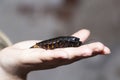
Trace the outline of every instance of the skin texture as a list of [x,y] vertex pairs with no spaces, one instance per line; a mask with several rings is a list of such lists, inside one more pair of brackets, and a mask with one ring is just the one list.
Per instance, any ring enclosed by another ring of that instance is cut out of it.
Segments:
[[[20,42],[12,46],[6,48],[0,51],[0,80],[26,80],[27,75],[30,71],[37,70],[41,70],[55,68],[63,65],[67,65],[77,61],[83,59],[95,56],[101,54],[103,55],[108,54],[110,53],[110,49],[101,43],[100,42],[96,42],[88,44],[82,45],[83,46],[72,48],[74,47],[66,48],[59,48],[52,50],[47,50],[40,48],[29,48],[37,42],[40,42],[36,40],[31,40],[33,41],[26,41]],[[79,37],[83,43],[84,43],[90,34],[90,31],[86,30],[87,29],[83,29],[73,34],[72,36]]]

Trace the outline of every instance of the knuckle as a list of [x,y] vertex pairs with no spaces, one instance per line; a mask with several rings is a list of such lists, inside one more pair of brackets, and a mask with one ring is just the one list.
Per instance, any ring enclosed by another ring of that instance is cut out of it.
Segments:
[[81,52],[82,56],[90,56],[92,54],[92,50],[87,46],[81,50],[83,51]]
[[96,45],[96,49],[101,50],[103,50],[104,46],[101,42],[97,42]]

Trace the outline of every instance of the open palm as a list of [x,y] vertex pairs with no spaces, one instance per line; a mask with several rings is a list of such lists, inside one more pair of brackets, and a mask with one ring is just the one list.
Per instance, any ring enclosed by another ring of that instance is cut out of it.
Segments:
[[[37,42],[40,42],[36,40],[31,40],[33,41],[28,41],[20,42],[10,47],[8,47],[4,49],[0,52],[0,64],[3,70],[4,70],[9,73],[21,76],[26,76],[28,72],[35,70],[39,70],[55,68],[56,67],[69,64],[79,60],[82,59],[94,56],[100,54],[109,54],[110,52],[109,48],[108,48],[101,43],[100,42],[96,42],[80,46],[81,47],[74,47],[64,48],[60,48],[52,50],[47,50],[40,48],[33,48],[31,49],[29,48]],[[84,29],[77,32],[72,35],[73,36],[79,37],[82,42],[84,43],[86,39],[87,39],[90,34],[91,33],[87,30]]]

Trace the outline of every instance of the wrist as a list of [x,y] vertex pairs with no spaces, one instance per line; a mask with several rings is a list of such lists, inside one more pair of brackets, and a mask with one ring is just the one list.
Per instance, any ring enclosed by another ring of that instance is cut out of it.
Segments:
[[23,76],[15,74],[10,73],[5,70],[4,69],[0,67],[0,80],[26,80],[26,76]]

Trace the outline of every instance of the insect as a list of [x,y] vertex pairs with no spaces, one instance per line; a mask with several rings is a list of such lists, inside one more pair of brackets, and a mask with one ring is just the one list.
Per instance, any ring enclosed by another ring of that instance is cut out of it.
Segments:
[[79,38],[71,36],[62,36],[54,38],[46,40],[45,40],[41,42],[39,42],[32,46],[31,48],[42,48],[47,50],[48,49],[62,48],[69,47],[77,47],[81,46],[82,43]]

